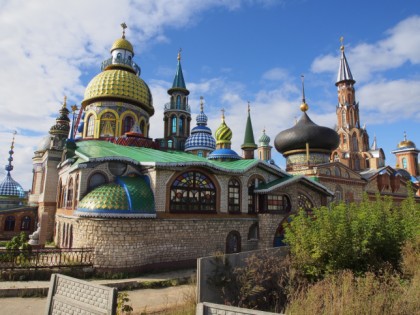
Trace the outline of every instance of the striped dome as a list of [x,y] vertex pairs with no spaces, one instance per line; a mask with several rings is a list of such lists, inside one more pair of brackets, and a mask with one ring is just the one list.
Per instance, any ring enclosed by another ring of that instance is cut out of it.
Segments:
[[187,139],[185,143],[185,152],[196,150],[202,150],[211,151],[215,150],[216,142],[209,127],[200,125],[195,127],[191,131],[191,135]]
[[216,131],[215,136],[217,143],[226,143],[231,141],[232,137],[232,132],[230,128],[228,127],[223,118],[222,123]]
[[147,179],[144,177],[128,177],[120,178],[115,182],[98,187],[85,196],[79,203],[75,214],[79,216],[88,217],[117,217],[124,218],[147,217],[155,217],[155,206],[153,194]]
[[264,128],[263,133],[263,134],[262,134],[258,141],[261,147],[262,146],[268,146],[270,141],[271,140],[269,136],[266,135],[265,130]]

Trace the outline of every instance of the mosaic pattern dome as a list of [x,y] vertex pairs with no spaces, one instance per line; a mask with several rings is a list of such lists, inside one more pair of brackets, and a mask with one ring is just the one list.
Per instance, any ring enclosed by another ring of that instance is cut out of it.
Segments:
[[271,140],[269,136],[266,135],[265,130],[264,128],[263,133],[263,134],[262,134],[258,141],[261,147],[262,146],[268,146],[270,141]]
[[25,197],[25,193],[21,185],[14,180],[9,173],[8,173],[6,177],[0,184],[0,196],[11,196],[20,198],[24,198]]
[[153,194],[148,181],[145,177],[126,177],[117,179],[115,183],[106,184],[96,188],[84,197],[79,203],[75,214],[79,216],[88,217],[102,217],[125,218],[155,217],[155,204]]
[[154,111],[151,93],[148,86],[141,78],[129,71],[118,69],[110,69],[100,73],[92,79],[86,88],[82,105],[85,106],[95,101],[100,101],[98,100],[113,98],[125,100],[139,106],[151,115],[153,115]]
[[230,128],[228,127],[223,118],[222,123],[216,131],[215,134],[216,140],[218,143],[221,142],[230,142],[232,138],[232,132]]
[[118,38],[113,44],[110,50],[110,52],[111,52],[116,49],[123,49],[131,52],[133,55],[134,57],[134,50],[132,45],[129,41],[124,38]]
[[306,150],[306,143],[308,143],[310,150],[314,149],[330,151],[334,150],[339,145],[339,137],[336,131],[332,129],[314,124],[305,111],[294,127],[283,131],[278,134],[275,139],[275,146],[278,152],[284,154],[294,150]]
[[213,151],[216,147],[216,142],[212,135],[211,129],[207,127],[207,117],[203,111],[203,104],[201,104],[201,112],[197,115],[196,120],[198,125],[191,130],[191,135],[187,139],[185,143],[185,151],[202,150],[209,151]]

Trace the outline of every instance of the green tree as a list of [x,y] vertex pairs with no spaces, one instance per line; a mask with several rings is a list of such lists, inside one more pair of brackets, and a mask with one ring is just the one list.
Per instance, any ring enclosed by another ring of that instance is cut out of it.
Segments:
[[405,241],[414,238],[420,231],[419,217],[420,213],[419,206],[415,201],[412,193],[401,205],[395,205],[390,198],[383,198],[378,195],[375,201],[369,201],[366,195],[361,203],[345,204],[331,204],[329,208],[323,207],[313,210],[313,216],[308,216],[304,210],[293,216],[291,223],[286,227],[285,240],[289,245],[294,266],[306,276],[314,280],[321,278],[326,274],[332,273],[341,270],[349,269],[356,273],[363,273],[367,271],[377,272],[388,265],[399,271],[401,256],[401,248]]

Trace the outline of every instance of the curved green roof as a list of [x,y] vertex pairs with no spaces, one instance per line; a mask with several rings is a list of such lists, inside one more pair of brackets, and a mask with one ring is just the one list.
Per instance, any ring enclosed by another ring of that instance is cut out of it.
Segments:
[[85,196],[79,203],[75,214],[80,216],[89,217],[119,217],[123,218],[138,217],[155,217],[155,206],[153,193],[150,187],[148,179],[144,176],[139,177],[125,177],[119,178],[113,183],[106,184],[96,188]]

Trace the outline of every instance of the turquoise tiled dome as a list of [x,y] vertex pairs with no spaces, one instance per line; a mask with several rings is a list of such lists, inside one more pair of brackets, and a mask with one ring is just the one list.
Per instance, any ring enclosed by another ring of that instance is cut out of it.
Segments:
[[21,185],[14,180],[11,176],[9,172],[6,177],[0,185],[0,196],[12,196],[20,198],[24,198],[25,194],[25,193]]
[[79,216],[88,217],[106,217],[121,218],[156,217],[154,197],[147,177],[142,176],[140,177],[127,177],[119,178],[113,183],[106,184],[96,188],[85,196],[79,203],[75,214]]

